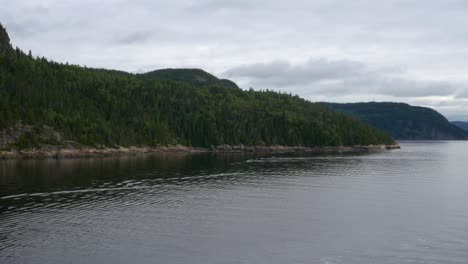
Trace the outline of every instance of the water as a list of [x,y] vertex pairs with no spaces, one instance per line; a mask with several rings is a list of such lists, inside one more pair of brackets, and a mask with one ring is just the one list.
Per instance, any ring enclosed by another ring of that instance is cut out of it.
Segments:
[[365,155],[343,156],[292,156],[260,157],[240,155],[175,155],[163,157],[29,161],[0,161],[0,263],[275,263],[468,263],[468,142],[403,142],[400,150]]

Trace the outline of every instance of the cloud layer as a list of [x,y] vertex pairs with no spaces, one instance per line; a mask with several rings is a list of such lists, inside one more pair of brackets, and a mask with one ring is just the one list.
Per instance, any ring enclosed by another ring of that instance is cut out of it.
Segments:
[[416,80],[403,77],[406,72],[402,69],[394,68],[380,68],[373,69],[360,62],[345,60],[335,61],[331,61],[323,59],[310,59],[301,64],[292,64],[285,61],[274,61],[269,63],[242,65],[228,70],[223,74],[231,78],[243,80],[257,87],[269,87],[273,89],[285,89],[293,87],[297,90],[301,90],[312,94],[333,95],[350,93],[356,95],[382,95],[403,98],[446,96],[453,96],[457,93],[457,89],[450,82],[434,80]]
[[468,55],[468,2],[460,0],[389,0],[385,1],[365,0],[316,0],[312,1],[292,0],[288,1],[270,0],[178,0],[169,1],[133,0],[72,1],[68,0],[0,0],[0,20],[9,31],[13,43],[25,50],[32,50],[34,54],[65,62],[137,72],[166,67],[198,67],[237,81],[245,88],[272,89],[296,93],[311,100],[342,101],[401,101],[433,107],[445,114],[451,119],[468,119],[466,103],[468,96],[468,65],[465,59]]

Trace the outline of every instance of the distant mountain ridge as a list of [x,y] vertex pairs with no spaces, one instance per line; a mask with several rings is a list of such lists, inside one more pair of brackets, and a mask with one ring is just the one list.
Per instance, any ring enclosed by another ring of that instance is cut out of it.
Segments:
[[456,140],[467,139],[468,133],[460,128],[449,122],[443,115],[432,109],[424,107],[413,106],[403,103],[379,102],[370,102],[366,103],[349,103],[345,104],[331,103],[324,103],[324,105],[344,113],[352,115],[390,134],[393,138],[401,140]]
[[467,130],[468,132],[468,122],[460,121],[452,121],[454,122],[450,122],[454,125],[464,130]]

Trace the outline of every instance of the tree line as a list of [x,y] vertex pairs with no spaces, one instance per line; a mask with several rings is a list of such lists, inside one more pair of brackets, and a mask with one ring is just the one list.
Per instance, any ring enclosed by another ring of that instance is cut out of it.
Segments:
[[42,58],[36,58],[17,49],[13,52],[0,54],[0,130],[13,126],[19,122],[36,126],[48,125],[60,132],[64,138],[89,146],[103,145],[110,146],[118,145],[129,146],[180,144],[188,146],[206,147],[219,144],[332,146],[345,145],[391,144],[394,140],[385,133],[358,120],[317,103],[312,103],[297,96],[269,91],[260,91],[235,89],[220,85],[195,85],[189,82],[164,79],[154,79],[139,75],[117,71],[87,68],[78,66],[58,63]]

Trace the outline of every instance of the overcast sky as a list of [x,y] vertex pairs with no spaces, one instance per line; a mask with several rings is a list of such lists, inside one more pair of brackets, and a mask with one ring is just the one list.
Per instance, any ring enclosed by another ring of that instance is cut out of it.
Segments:
[[141,72],[162,68],[196,67],[204,69],[220,77],[230,78],[244,88],[269,89],[294,93],[312,101],[352,102],[363,101],[399,101],[436,108],[451,120],[468,120],[468,1],[460,0],[290,0],[175,0],[168,1],[148,0],[13,0],[0,0],[0,21],[8,30],[14,46],[57,61],[96,67],[119,69],[132,72]]

